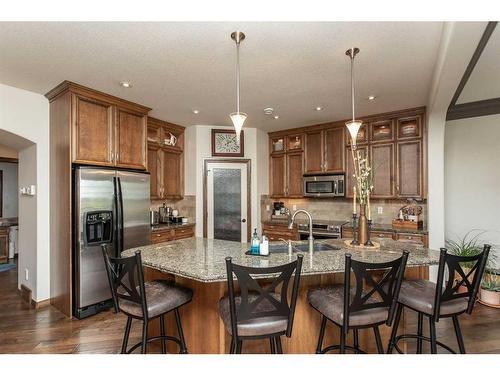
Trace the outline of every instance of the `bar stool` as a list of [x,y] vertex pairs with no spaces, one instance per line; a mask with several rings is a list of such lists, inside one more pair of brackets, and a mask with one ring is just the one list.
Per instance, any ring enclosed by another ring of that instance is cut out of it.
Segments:
[[[452,317],[460,353],[465,354],[465,348],[459,323],[458,316],[465,312],[470,315],[472,312],[491,247],[490,245],[484,245],[483,251],[475,256],[458,256],[447,253],[447,249],[441,248],[438,270],[437,283],[424,280],[407,281],[403,282],[399,296],[395,319],[387,352],[391,353],[395,348],[399,353],[403,353],[396,343],[401,340],[412,338],[417,340],[417,355],[422,353],[422,341],[431,342],[431,354],[437,354],[437,346],[440,346],[452,353],[456,352],[436,339],[436,323],[442,318]],[[403,306],[418,312],[418,323],[417,334],[407,334],[396,336],[403,308]],[[430,331],[430,338],[423,335],[423,319],[424,315],[429,319]],[[443,285],[445,273],[447,267],[448,277],[445,287],[437,287]],[[466,275],[462,265],[471,266]],[[464,286],[467,291],[462,291]],[[472,283],[469,281],[473,277]]]
[[[165,280],[161,280],[144,282],[143,269],[140,251],[136,252],[134,256],[123,258],[115,258],[108,256],[107,245],[102,245],[102,249],[113,300],[115,312],[123,312],[127,317],[127,321],[121,350],[121,354],[127,354],[132,352],[141,345],[141,353],[147,353],[147,343],[156,340],[161,340],[161,347],[162,353],[166,353],[166,345],[167,339],[176,342],[180,349],[180,354],[186,354],[187,350],[178,309],[192,300],[192,290],[174,284]],[[133,318],[143,322],[142,341],[136,344],[127,350],[129,335]],[[174,310],[179,338],[166,335],[164,315]],[[160,318],[160,336],[148,337],[147,332],[149,321]]]
[[[260,339],[269,338],[271,353],[276,354],[282,354],[281,336],[291,337],[294,316],[298,293],[303,256],[298,254],[296,261],[283,265],[273,267],[261,268],[248,267],[233,264],[231,257],[225,258],[226,264],[229,295],[219,300],[219,314],[231,338],[230,354],[241,354],[243,340]],[[273,278],[271,284],[263,286],[252,276],[272,275],[270,274],[280,274]],[[290,303],[288,303],[288,291],[291,277],[294,272],[294,278]],[[236,277],[240,288],[240,293],[236,294],[234,284],[233,273]],[[279,293],[275,292],[280,283],[281,287]]]
[[[359,348],[358,329],[372,328],[374,332],[378,353],[384,352],[379,329],[379,325],[390,322],[396,306],[396,300],[401,286],[408,257],[408,252],[404,251],[401,257],[389,262],[381,263],[369,263],[353,260],[350,254],[345,254],[344,284],[313,289],[308,291],[308,300],[311,306],[322,314],[322,319],[316,352],[318,354],[323,354],[329,351],[338,349],[341,353],[345,353],[346,349],[350,350],[356,353],[366,353]],[[340,344],[329,346],[323,349],[323,342],[327,321],[332,322],[340,328]],[[369,272],[378,270],[385,270],[384,276],[377,283]],[[354,346],[348,346],[345,342],[349,329],[353,329],[354,339]],[[356,284],[352,289],[350,280],[351,268],[354,273]],[[372,289],[365,291],[365,286]]]

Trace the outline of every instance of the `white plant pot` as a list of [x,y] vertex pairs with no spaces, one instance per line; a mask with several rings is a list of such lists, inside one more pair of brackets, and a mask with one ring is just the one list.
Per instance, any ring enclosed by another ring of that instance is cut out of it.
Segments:
[[495,307],[500,308],[500,292],[488,290],[481,288],[480,291],[480,302],[482,302],[486,305],[493,307]]

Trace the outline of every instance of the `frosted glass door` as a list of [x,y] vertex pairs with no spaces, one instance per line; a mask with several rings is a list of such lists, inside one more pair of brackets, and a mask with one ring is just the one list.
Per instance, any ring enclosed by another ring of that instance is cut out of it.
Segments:
[[247,236],[247,185],[246,164],[224,163],[214,163],[209,165],[207,173],[207,197],[208,221],[207,226],[209,238],[219,239],[233,241],[246,242]]

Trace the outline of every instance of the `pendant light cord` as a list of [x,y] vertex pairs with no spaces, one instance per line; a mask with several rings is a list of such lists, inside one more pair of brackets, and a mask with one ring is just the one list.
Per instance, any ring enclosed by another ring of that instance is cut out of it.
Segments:
[[237,101],[236,105],[238,114],[240,111],[240,76],[239,57],[239,51],[240,43],[236,41],[236,86],[237,96],[236,94]]
[[354,123],[355,119],[355,103],[354,105],[355,95],[354,76],[354,48],[352,48],[351,51],[350,60],[351,58],[351,93],[352,113],[352,120]]

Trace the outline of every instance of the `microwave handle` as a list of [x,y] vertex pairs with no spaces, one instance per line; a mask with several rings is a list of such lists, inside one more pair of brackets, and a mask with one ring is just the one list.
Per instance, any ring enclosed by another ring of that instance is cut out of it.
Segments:
[[337,180],[334,180],[333,183],[333,192],[336,196],[338,192],[338,185]]

